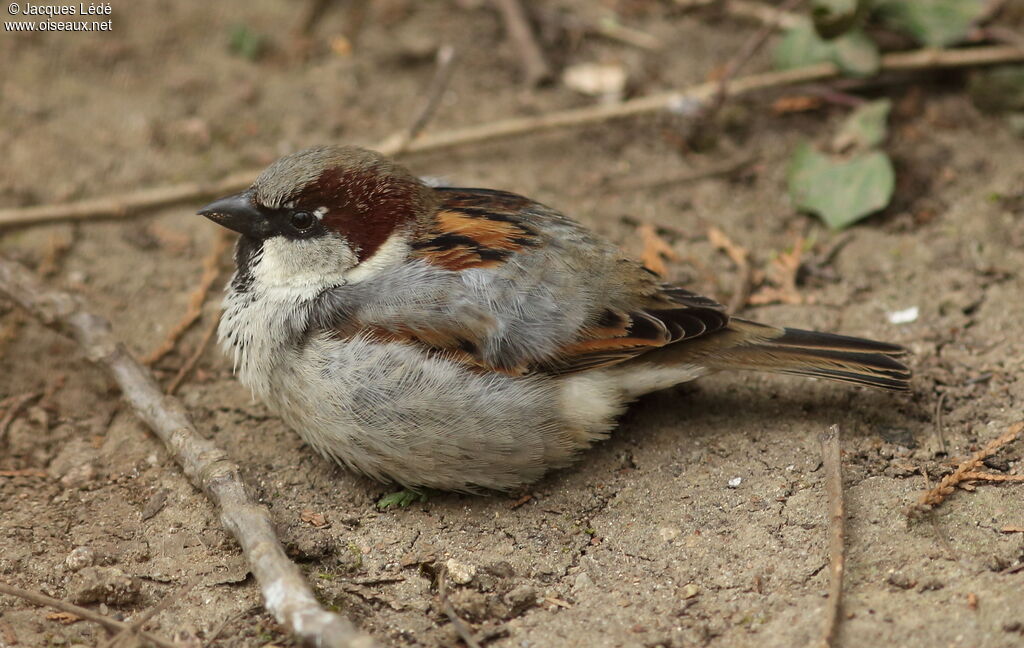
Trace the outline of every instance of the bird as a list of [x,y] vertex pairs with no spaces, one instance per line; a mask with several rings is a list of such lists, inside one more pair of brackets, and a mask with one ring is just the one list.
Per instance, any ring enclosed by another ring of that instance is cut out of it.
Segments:
[[725,370],[754,370],[819,378],[896,391],[909,390],[910,370],[900,360],[904,347],[861,338],[768,325],[729,315],[719,302],[663,280],[612,243],[557,210],[523,196],[501,190],[431,186],[386,156],[356,146],[319,146],[288,154],[269,165],[245,191],[209,203],[197,213],[239,234],[234,253],[235,271],[226,288],[218,336],[240,382],[321,454],[371,478],[408,488],[470,492],[515,490],[536,481],[548,471],[572,464],[592,443],[606,438],[629,403],[641,396]]

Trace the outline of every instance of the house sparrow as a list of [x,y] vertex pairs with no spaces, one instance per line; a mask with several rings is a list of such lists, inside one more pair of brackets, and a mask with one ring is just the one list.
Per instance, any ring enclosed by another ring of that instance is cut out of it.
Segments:
[[319,452],[371,477],[407,486],[460,491],[513,488],[535,481],[548,470],[569,464],[581,451],[608,434],[626,405],[637,397],[725,369],[750,369],[823,378],[893,390],[907,390],[910,371],[894,358],[905,353],[899,346],[857,338],[770,326],[729,316],[715,301],[662,281],[613,245],[557,211],[519,195],[497,190],[429,187],[400,166],[375,153],[355,147],[319,147],[284,156],[264,171],[247,191],[209,203],[198,213],[241,234],[235,253],[237,269],[228,287],[218,334],[223,349],[232,356],[239,379]]

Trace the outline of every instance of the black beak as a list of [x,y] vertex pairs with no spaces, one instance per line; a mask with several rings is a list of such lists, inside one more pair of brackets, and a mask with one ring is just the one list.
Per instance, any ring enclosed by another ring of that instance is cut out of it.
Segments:
[[199,210],[198,214],[206,217],[218,224],[246,236],[261,238],[266,234],[269,224],[267,217],[253,201],[250,190],[241,193],[216,200]]

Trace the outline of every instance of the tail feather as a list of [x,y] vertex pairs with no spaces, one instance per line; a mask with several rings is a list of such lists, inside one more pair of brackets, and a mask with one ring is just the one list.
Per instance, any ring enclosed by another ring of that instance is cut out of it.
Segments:
[[908,390],[911,372],[898,358],[906,353],[905,349],[896,345],[865,339],[834,334],[769,326],[733,317],[727,328],[686,345],[679,345],[678,353],[686,359],[700,363],[715,369],[744,369],[813,377],[898,391]]

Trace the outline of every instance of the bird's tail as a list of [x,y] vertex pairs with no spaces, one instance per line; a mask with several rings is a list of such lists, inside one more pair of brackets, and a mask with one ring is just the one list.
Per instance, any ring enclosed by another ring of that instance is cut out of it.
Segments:
[[904,348],[896,345],[860,338],[788,328],[781,329],[745,320],[733,318],[727,330],[737,335],[737,344],[715,355],[714,364],[722,368],[759,370],[777,373],[815,377],[891,390],[908,390],[911,371],[897,358],[907,353]]

